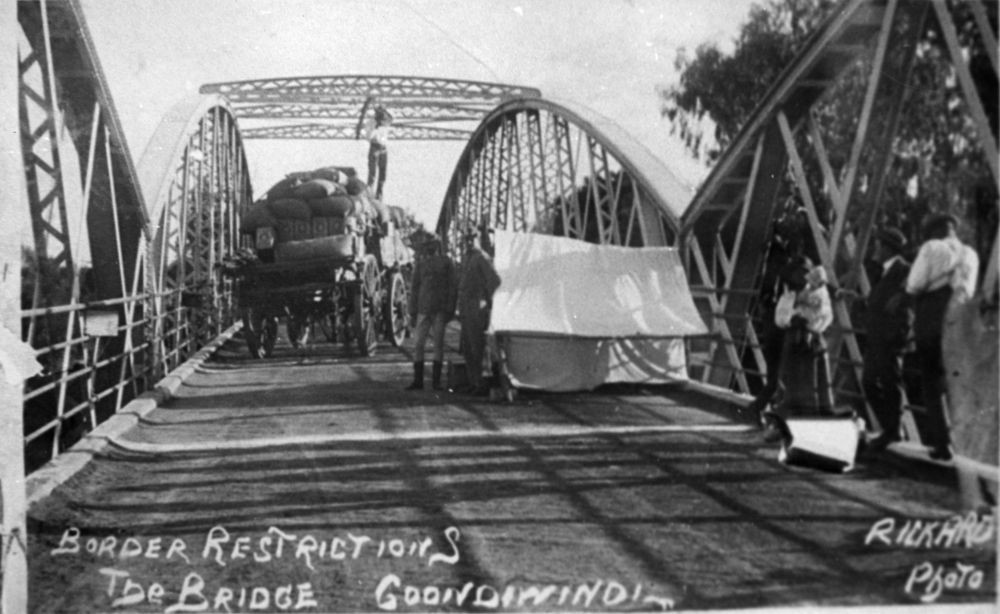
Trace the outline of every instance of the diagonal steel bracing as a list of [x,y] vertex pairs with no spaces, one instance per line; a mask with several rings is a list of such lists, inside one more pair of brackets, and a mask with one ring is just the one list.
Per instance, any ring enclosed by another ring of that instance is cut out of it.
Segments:
[[[410,76],[375,75],[332,75],[296,77],[207,84],[201,87],[201,93],[226,96],[242,126],[242,138],[267,139],[356,139],[360,137],[359,124],[371,102],[376,101],[393,115],[393,138],[403,140],[467,140],[476,124],[496,105],[508,99],[540,96],[539,90],[533,88],[499,83]],[[263,120],[283,120],[282,125],[259,125]],[[308,119],[322,122],[289,123]]]
[[605,134],[607,120],[580,109],[540,99],[510,101],[499,106],[480,124],[459,160],[443,204],[437,230],[444,236],[457,237],[454,227],[486,220],[499,227],[558,234],[597,243],[641,245],[662,245],[676,238],[677,220],[672,211],[679,206],[651,177],[661,180],[670,173],[657,161],[634,162],[642,156],[629,156],[637,146],[616,133],[613,140]]
[[[749,318],[756,308],[775,213],[790,200],[799,202],[806,216],[809,244],[830,277],[834,296],[835,325],[830,332],[830,357],[835,368],[839,402],[860,408],[861,339],[864,332],[852,319],[852,300],[862,300],[871,288],[862,266],[884,201],[886,180],[894,158],[893,149],[920,37],[927,31],[927,20],[933,18],[940,29],[986,165],[996,182],[996,133],[987,109],[996,108],[997,101],[982,98],[987,90],[972,80],[967,46],[977,42],[969,37],[969,18],[963,20],[963,40],[960,44],[955,12],[970,10],[978,38],[996,80],[996,32],[988,15],[996,6],[973,0],[961,3],[916,0],[844,1],[781,76],[699,190],[684,217],[683,231],[690,277],[698,288],[698,302],[713,325],[714,339],[696,375],[707,382],[752,393],[755,379],[766,369],[759,347],[759,323]],[[865,81],[851,138],[840,169],[834,166],[827,148],[827,132],[814,111],[835,88],[847,67]],[[995,246],[982,286],[996,288]],[[920,439],[911,427],[909,435]]]

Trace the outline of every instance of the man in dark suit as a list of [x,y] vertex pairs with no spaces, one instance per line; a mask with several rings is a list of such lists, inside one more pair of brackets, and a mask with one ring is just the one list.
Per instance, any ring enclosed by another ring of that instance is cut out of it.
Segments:
[[884,450],[889,444],[899,440],[900,419],[903,406],[902,357],[910,331],[912,317],[909,298],[906,292],[906,281],[911,266],[906,258],[907,244],[905,236],[896,228],[886,228],[877,233],[875,249],[876,259],[883,264],[881,276],[873,286],[867,301],[866,324],[867,337],[863,362],[862,388],[882,431],[867,444],[874,451]]
[[493,294],[500,285],[500,279],[492,261],[492,243],[490,239],[488,226],[482,226],[477,229],[471,229],[466,236],[466,249],[463,260],[458,290],[458,308],[461,325],[461,344],[469,381],[468,392],[481,395],[489,391],[485,388],[482,374],[487,330],[489,322]]

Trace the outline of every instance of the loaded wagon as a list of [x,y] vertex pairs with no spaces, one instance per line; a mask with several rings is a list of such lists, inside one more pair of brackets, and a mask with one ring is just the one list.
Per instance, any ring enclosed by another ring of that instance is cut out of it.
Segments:
[[400,219],[372,197],[350,167],[326,167],[315,171],[291,174],[270,189],[265,198],[257,202],[241,217],[241,232],[252,245],[226,267],[236,282],[237,304],[242,317],[244,337],[252,357],[270,357],[277,342],[279,321],[284,318],[288,338],[294,348],[304,345],[313,330],[322,331],[328,341],[347,344],[366,356],[373,353],[381,337],[399,347],[409,334],[407,301],[414,256],[398,229]]

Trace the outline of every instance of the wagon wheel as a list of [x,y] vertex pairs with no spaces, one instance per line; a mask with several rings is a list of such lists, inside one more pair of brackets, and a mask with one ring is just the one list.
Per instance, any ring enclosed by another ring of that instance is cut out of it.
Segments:
[[389,295],[385,304],[384,320],[387,324],[386,331],[387,339],[391,341],[395,347],[400,347],[410,332],[408,309],[408,290],[406,282],[401,272],[396,271],[391,274],[391,280],[389,284]]
[[378,324],[381,301],[380,279],[376,260],[374,256],[369,254],[365,256],[361,266],[360,282],[354,293],[354,331],[359,351],[364,356],[368,356],[374,353],[378,340]]
[[249,352],[254,359],[271,356],[277,337],[277,320],[273,317],[263,316],[260,310],[252,307],[243,308],[243,329]]

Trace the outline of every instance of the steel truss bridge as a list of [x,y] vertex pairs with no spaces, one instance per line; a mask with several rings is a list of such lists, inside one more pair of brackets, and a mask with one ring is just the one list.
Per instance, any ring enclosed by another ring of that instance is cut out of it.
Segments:
[[[5,570],[3,599],[17,599],[15,583],[24,497],[15,486],[25,449],[32,470],[139,396],[155,394],[158,381],[236,322],[230,284],[218,274],[217,263],[242,244],[237,221],[254,196],[243,143],[248,139],[354,139],[364,110],[377,101],[395,116],[395,139],[465,141],[448,187],[436,229],[453,248],[467,225],[484,222],[510,230],[557,234],[602,244],[678,247],[712,336],[689,343],[691,377],[711,388],[747,395],[756,390],[766,369],[755,312],[773,225],[791,197],[804,210],[810,241],[830,277],[845,292],[837,294],[831,345],[839,401],[865,409],[860,392],[862,328],[850,306],[870,290],[863,265],[885,196],[885,182],[923,28],[933,23],[944,39],[964,109],[996,188],[1000,185],[996,123],[997,3],[977,0],[844,0],[783,73],[693,197],[657,158],[610,121],[572,103],[553,100],[532,87],[409,76],[345,75],[300,77],[210,84],[165,116],[145,152],[137,158],[130,152],[79,0],[26,0],[3,3],[3,125],[19,128],[3,132],[3,161],[7,194],[2,211],[3,325],[31,346],[45,370],[23,386],[3,383],[4,407],[24,407],[25,437],[1,458]],[[865,82],[847,157],[831,158],[825,144],[830,129],[816,111],[845,77],[858,78]],[[997,287],[996,227],[990,227],[991,250],[980,293],[993,297]],[[981,45],[989,61],[988,88],[970,73],[968,45]],[[31,241],[23,241],[17,228],[20,217],[30,218]],[[20,434],[21,416],[12,423],[5,413],[5,432]],[[83,244],[89,245],[90,266],[81,266]],[[920,439],[910,419],[907,436]]]

